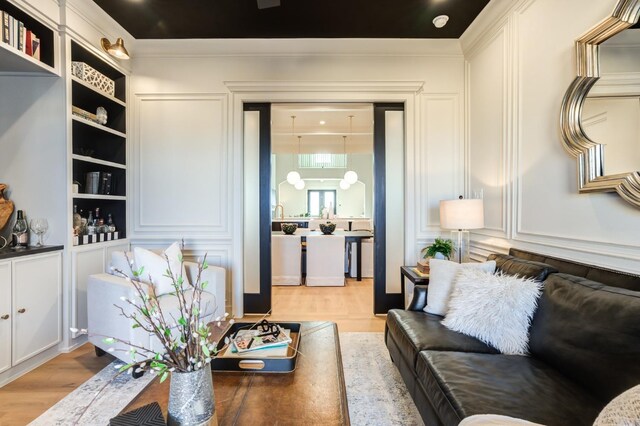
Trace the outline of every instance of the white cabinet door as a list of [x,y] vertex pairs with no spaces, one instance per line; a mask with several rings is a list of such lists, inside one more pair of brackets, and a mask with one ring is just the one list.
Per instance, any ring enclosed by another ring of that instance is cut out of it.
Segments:
[[105,252],[103,247],[98,247],[94,249],[84,249],[72,252],[72,326],[79,329],[86,329],[88,324],[87,319],[87,289],[88,279],[90,275],[103,273],[105,269]]
[[18,258],[13,261],[12,279],[13,283],[12,290],[13,297],[12,310],[13,326],[12,365],[15,365],[59,343],[61,338],[61,253],[55,253],[32,257]]
[[11,324],[13,316],[11,310],[11,262],[0,263],[0,373],[11,367]]

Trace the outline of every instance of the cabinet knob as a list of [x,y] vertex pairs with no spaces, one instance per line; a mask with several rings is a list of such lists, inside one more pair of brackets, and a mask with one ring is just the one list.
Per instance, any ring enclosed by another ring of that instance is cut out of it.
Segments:
[[18,310],[18,313],[22,313],[21,314],[26,312],[26,309],[24,308],[22,308]]
[[6,315],[2,315],[0,318],[0,319],[5,320],[9,319],[10,318],[9,314],[4,314]]

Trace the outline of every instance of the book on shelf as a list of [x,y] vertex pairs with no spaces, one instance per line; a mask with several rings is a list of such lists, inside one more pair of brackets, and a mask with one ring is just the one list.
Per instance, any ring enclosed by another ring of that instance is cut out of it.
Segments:
[[100,177],[100,182],[99,193],[105,195],[110,195],[111,191],[112,173],[108,172],[101,172]]
[[277,347],[288,346],[292,341],[291,337],[280,326],[276,325],[274,326],[278,328],[272,332],[268,332],[258,329],[253,329],[239,330],[236,335],[232,340],[233,348],[239,354],[257,350]]
[[36,59],[40,60],[40,41],[33,32],[28,29],[22,21],[16,19],[7,12],[0,10],[0,42],[4,43]]
[[88,172],[86,174],[85,193],[90,194],[98,194],[99,185],[100,181],[100,172]]

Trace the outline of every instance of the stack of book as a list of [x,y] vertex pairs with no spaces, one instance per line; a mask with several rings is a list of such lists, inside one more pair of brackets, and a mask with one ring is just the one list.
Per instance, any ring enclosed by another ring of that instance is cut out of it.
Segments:
[[24,23],[14,18],[6,12],[0,10],[1,25],[2,33],[0,39],[2,42],[40,61],[40,39],[31,31],[25,27]]
[[86,175],[85,193],[90,194],[110,195],[112,186],[112,172],[88,172]]
[[232,340],[232,352],[240,353],[240,354],[257,350],[278,347],[286,348],[292,341],[288,331],[276,325],[278,331],[265,333],[261,330],[255,329],[239,330],[236,335]]

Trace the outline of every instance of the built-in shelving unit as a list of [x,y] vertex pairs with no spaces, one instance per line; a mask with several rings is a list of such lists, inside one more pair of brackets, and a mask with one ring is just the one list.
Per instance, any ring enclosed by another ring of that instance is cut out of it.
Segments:
[[59,75],[55,65],[57,34],[54,30],[7,0],[0,0],[0,11],[6,12],[17,20],[23,23],[25,27],[33,32],[40,40],[40,60],[36,59],[2,41],[2,37],[0,33],[0,73],[7,74],[26,74]]
[[[70,106],[72,150],[71,154],[72,180],[79,184],[79,192],[72,195],[74,205],[87,216],[88,212],[100,207],[101,217],[105,218],[111,214],[118,233],[118,240],[126,239],[127,168],[126,155],[127,144],[126,125],[127,106],[126,99],[126,75],[83,46],[71,40],[71,61],[82,62],[114,81],[115,87],[114,95],[107,93],[74,75],[70,75]],[[96,194],[87,186],[87,174],[98,171],[101,181],[110,174],[111,184],[108,190],[100,185]],[[97,114],[97,109],[102,106],[107,112],[107,121],[105,125],[72,113],[73,106],[92,114]],[[95,246],[108,243],[104,241],[91,244]]]

